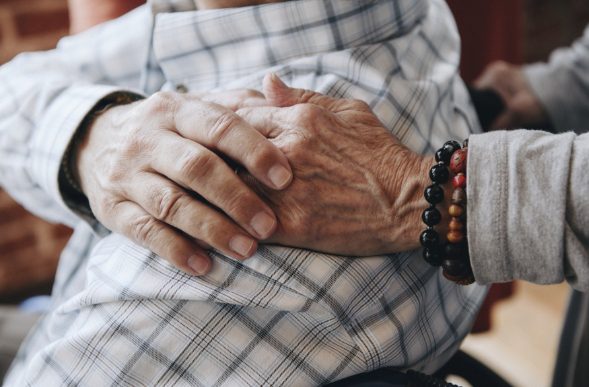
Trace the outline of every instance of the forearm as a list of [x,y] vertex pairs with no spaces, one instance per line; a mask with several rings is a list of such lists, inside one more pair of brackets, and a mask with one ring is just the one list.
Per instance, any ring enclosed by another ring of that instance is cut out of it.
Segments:
[[535,131],[514,131],[510,132],[497,132],[471,136],[469,145],[467,226],[472,266],[477,281],[483,283],[508,281],[514,279],[522,279],[538,283],[556,283],[566,279],[574,287],[585,290],[589,289],[589,203],[586,196],[589,179],[586,168],[589,163],[589,135],[576,136],[573,132],[556,135]]

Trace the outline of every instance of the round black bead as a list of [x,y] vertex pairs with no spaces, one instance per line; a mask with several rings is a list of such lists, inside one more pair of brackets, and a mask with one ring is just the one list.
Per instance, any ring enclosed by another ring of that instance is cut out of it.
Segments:
[[441,148],[435,152],[435,160],[438,162],[442,162],[446,164],[447,165],[449,164],[452,153],[448,152],[448,150],[444,148]]
[[471,270],[470,266],[467,261],[463,260],[449,259],[445,259],[442,263],[443,270],[449,275],[456,278],[469,276],[471,274]]
[[457,150],[461,148],[460,144],[457,141],[451,140],[443,144],[442,149],[446,149],[447,152],[451,155]]
[[434,184],[427,187],[424,192],[424,196],[427,202],[434,205],[442,202],[444,198],[444,192],[441,186],[437,184]]
[[449,178],[449,173],[448,169],[445,165],[441,164],[436,164],[430,169],[429,174],[429,175],[431,179],[434,183],[443,184],[447,182]]
[[429,226],[434,226],[440,223],[441,219],[441,214],[439,210],[437,208],[433,207],[428,207],[430,208],[425,209],[422,214],[422,219],[425,224]]
[[445,256],[449,258],[450,259],[458,260],[462,260],[466,257],[468,252],[466,243],[447,243],[445,246]]
[[433,249],[437,248],[439,244],[439,235],[437,232],[430,228],[428,228],[421,233],[420,238],[420,242],[422,246],[426,248]]
[[425,261],[429,264],[433,266],[439,267],[442,263],[443,259],[443,256],[438,250],[434,249],[425,248],[423,251],[423,257]]

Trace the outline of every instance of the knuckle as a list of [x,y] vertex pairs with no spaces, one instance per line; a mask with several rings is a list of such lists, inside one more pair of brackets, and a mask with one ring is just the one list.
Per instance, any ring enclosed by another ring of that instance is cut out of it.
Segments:
[[362,100],[355,99],[351,101],[352,103],[353,108],[360,111],[371,111],[370,107],[366,102]]
[[210,141],[214,144],[219,144],[238,123],[240,119],[238,115],[230,111],[222,111],[218,116],[209,130],[208,135]]
[[149,215],[144,215],[134,219],[130,224],[130,231],[131,237],[144,246],[149,244],[152,240],[157,231],[157,220]]
[[205,176],[213,169],[216,161],[216,158],[213,153],[205,150],[201,150],[196,152],[193,152],[179,159],[179,164],[178,169],[179,173],[190,181],[196,180]]
[[218,220],[213,217],[208,219],[204,222],[200,222],[198,229],[199,237],[203,241],[212,245],[220,245],[219,241],[223,239],[222,235],[227,232],[227,228]]
[[120,182],[124,181],[127,175],[127,169],[123,167],[124,164],[120,162],[115,162],[104,166],[103,174],[104,178],[105,186],[111,188],[120,186]]
[[256,205],[254,200],[251,195],[238,188],[237,190],[233,190],[224,197],[222,201],[222,208],[224,212],[231,215],[231,217],[245,219],[244,212],[244,208],[251,208]]
[[176,213],[178,212],[181,206],[181,200],[183,197],[183,193],[170,187],[165,187],[165,188],[158,190],[151,199],[152,203],[152,207],[154,210],[154,216],[160,220],[168,220],[174,218]]
[[313,99],[315,96],[316,98],[317,93],[313,91],[305,89],[306,90],[301,90],[297,100],[303,103],[307,103]]
[[270,165],[276,157],[273,147],[265,140],[259,142],[253,147],[252,151],[248,153],[247,158],[247,166],[252,170],[261,172],[265,170],[266,166]]
[[163,115],[167,115],[176,111],[178,103],[178,96],[176,93],[161,91],[155,93],[145,100],[144,107],[146,109],[145,113],[149,115],[154,115],[158,116]]
[[320,106],[312,104],[302,104],[295,106],[295,112],[299,121],[305,123],[309,122],[313,122],[319,118],[323,114],[323,110]]
[[131,129],[125,139],[120,146],[118,154],[120,161],[135,159],[140,156],[145,154],[153,149],[154,145],[152,144],[150,136],[147,136],[141,133],[140,134],[140,129]]

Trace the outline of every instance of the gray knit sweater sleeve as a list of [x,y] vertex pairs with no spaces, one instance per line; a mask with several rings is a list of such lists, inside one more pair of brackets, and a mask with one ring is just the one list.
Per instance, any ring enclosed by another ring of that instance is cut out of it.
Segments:
[[467,225],[471,260],[475,277],[479,283],[499,282],[520,279],[538,283],[556,283],[566,279],[573,287],[589,292],[589,134],[577,135],[571,132],[556,135],[538,131],[519,130],[515,131],[501,131],[471,136],[469,140]]
[[562,48],[553,52],[548,63],[540,63],[524,66],[524,73],[532,89],[546,109],[556,130],[560,132],[571,130],[578,132],[586,132],[589,128],[589,27],[587,27],[583,36],[570,47]]

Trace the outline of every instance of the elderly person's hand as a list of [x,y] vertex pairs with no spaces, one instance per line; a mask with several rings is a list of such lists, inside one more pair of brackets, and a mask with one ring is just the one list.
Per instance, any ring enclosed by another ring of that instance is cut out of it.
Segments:
[[[261,134],[230,109],[263,103],[261,94],[250,91],[224,93],[206,97],[174,93],[158,93],[147,99],[128,105],[113,107],[97,117],[85,135],[77,153],[77,177],[96,217],[109,229],[120,233],[166,258],[181,269],[193,274],[205,274],[211,266],[210,259],[203,248],[212,247],[236,259],[244,259],[252,255],[257,247],[257,240],[269,237],[275,230],[277,222],[273,212],[239,177],[222,157],[227,157],[242,165],[271,191],[285,188],[291,182],[292,174],[288,161],[281,151]],[[214,102],[224,101],[226,107]]]
[[268,137],[287,155],[296,177],[287,189],[279,192],[267,189],[243,173],[243,177],[267,200],[278,216],[279,224],[277,232],[270,238],[270,242],[339,254],[363,256],[407,250],[418,247],[419,235],[423,228],[420,217],[426,204],[422,194],[428,183],[428,173],[434,159],[420,156],[403,146],[383,125],[364,102],[352,100],[330,98],[310,91],[288,88],[273,74],[265,79],[264,91],[268,101],[276,107],[256,107],[239,109],[237,113]]
[[505,110],[491,125],[491,129],[506,129],[529,128],[542,129],[550,127],[550,120],[546,111],[532,90],[526,79],[520,66],[513,65],[502,61],[498,61],[489,65],[481,75],[475,82],[475,87],[481,89],[491,89],[497,92],[503,100],[505,104]]

